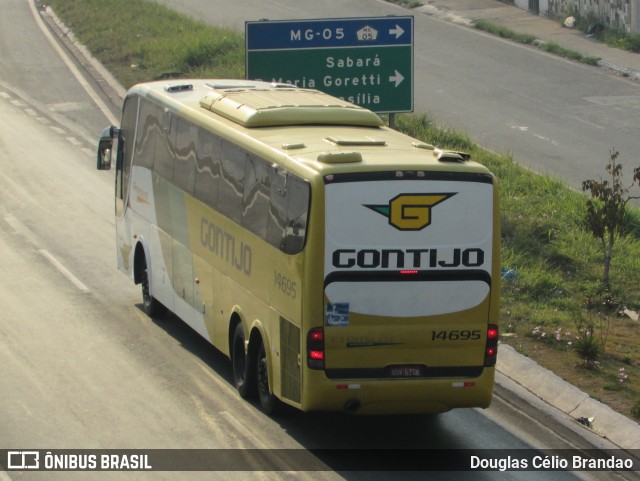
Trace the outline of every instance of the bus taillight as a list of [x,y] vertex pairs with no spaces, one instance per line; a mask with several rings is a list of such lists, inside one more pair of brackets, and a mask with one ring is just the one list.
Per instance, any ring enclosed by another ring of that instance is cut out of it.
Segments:
[[307,337],[307,363],[309,368],[319,370],[324,369],[324,361],[325,357],[324,344],[324,332],[323,328],[313,328],[309,330]]
[[489,324],[487,332],[487,338],[485,350],[485,359],[484,363],[485,367],[495,366],[497,359],[497,354],[499,334],[498,326],[494,324]]

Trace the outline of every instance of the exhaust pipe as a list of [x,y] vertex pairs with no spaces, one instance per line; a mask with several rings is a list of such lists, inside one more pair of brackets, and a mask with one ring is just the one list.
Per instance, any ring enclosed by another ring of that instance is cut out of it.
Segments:
[[358,410],[360,406],[360,401],[357,399],[353,398],[345,402],[344,407],[345,411],[350,412],[352,413],[357,411]]

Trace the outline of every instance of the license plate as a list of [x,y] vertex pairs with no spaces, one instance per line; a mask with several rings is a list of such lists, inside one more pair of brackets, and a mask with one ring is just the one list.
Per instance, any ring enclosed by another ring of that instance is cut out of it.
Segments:
[[416,377],[421,377],[423,374],[423,366],[392,366],[388,368],[388,370],[391,377],[407,378]]

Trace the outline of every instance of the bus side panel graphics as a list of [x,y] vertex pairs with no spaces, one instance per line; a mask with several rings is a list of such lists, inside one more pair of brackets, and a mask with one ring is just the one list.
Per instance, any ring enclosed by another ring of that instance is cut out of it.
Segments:
[[[206,339],[211,339],[211,335],[204,325],[202,305],[196,301],[195,290],[194,259],[188,247],[190,243],[186,215],[185,195],[182,190],[172,185],[162,176],[156,173],[151,174],[145,167],[135,168],[132,204],[140,213],[139,223],[136,227],[138,233],[148,243],[149,251],[153,253],[147,261],[151,266],[153,295],[161,302]],[[157,224],[149,223],[148,219],[152,220]]]
[[[129,223],[130,232],[125,242],[130,252],[128,264],[132,276],[134,250],[138,243],[142,243],[148,268],[150,273],[150,280],[154,296],[167,307],[173,311],[174,298],[172,284],[172,259],[171,238],[164,229],[158,227],[157,210],[165,217],[165,213],[167,209],[167,187],[165,183],[160,184],[160,179],[156,176],[146,167],[134,165],[132,169],[131,186],[128,202],[129,207],[125,215],[131,216]],[[163,220],[160,224],[167,228],[167,221]],[[122,250],[120,244],[117,249]]]
[[[261,306],[267,305],[290,318],[299,319],[301,307],[301,263],[295,256],[284,255],[252,234],[247,232],[234,222],[192,197],[185,196],[186,207],[185,216],[188,223],[189,243],[195,268],[193,274],[197,282],[195,288],[199,296],[208,298],[210,302],[204,301],[204,311],[213,314],[204,316],[207,323],[212,322],[218,326],[212,335],[216,338],[224,337],[225,332],[221,331],[220,325],[228,322],[234,305],[240,302],[243,306],[243,315],[268,323],[269,315]],[[194,308],[202,310],[202,300],[194,297]],[[219,323],[212,320],[219,317],[220,310],[225,311]],[[254,309],[246,307],[252,305],[258,306]]]

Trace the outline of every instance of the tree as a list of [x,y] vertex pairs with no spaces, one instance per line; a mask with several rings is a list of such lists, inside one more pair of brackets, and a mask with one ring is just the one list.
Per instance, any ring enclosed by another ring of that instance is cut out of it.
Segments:
[[591,194],[586,204],[587,208],[586,221],[588,227],[596,238],[600,240],[603,254],[603,286],[607,291],[610,286],[610,279],[609,275],[615,240],[617,235],[623,234],[628,220],[626,209],[628,202],[633,199],[639,199],[640,197],[629,196],[629,192],[636,182],[640,185],[640,167],[635,168],[633,182],[629,187],[625,187],[622,182],[622,165],[617,162],[619,152],[612,150],[610,154],[610,159],[606,167],[609,180],[584,180],[581,188]]

